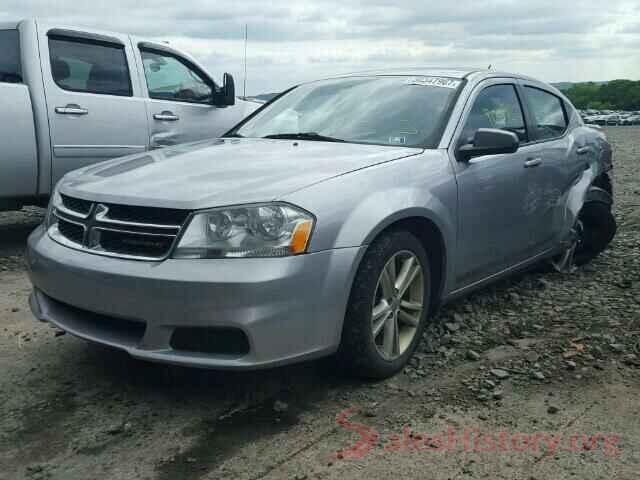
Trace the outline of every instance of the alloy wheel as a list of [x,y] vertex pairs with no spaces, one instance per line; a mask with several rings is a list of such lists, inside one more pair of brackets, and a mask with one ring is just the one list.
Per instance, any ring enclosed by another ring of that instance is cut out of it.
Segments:
[[575,226],[572,230],[571,235],[571,239],[562,254],[552,260],[553,267],[560,273],[571,273],[576,269],[575,258],[576,251],[580,249],[582,246],[584,234],[584,226],[581,220],[578,219]]
[[418,329],[423,310],[424,294],[424,276],[420,262],[415,254],[409,251],[402,251],[397,253],[387,262],[378,279],[372,308],[371,321],[372,336],[378,353],[386,360],[392,361],[403,355],[412,343]]

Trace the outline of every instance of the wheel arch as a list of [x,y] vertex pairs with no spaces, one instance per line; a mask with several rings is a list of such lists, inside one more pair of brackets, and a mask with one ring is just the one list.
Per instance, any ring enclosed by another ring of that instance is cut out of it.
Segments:
[[368,245],[381,235],[393,229],[399,229],[406,230],[418,238],[426,250],[430,263],[432,282],[430,291],[431,297],[431,314],[439,308],[446,283],[449,263],[447,257],[449,253],[443,227],[423,210],[416,208],[395,213],[381,221],[368,235],[364,243]]
[[612,198],[613,194],[613,187],[612,183],[611,178],[608,172],[602,172],[599,176],[595,178],[592,184],[592,187],[596,187],[606,191]]
[[594,201],[604,203],[608,205],[613,205],[613,200],[612,195],[606,190],[598,186],[595,182],[588,190],[585,196],[584,204]]

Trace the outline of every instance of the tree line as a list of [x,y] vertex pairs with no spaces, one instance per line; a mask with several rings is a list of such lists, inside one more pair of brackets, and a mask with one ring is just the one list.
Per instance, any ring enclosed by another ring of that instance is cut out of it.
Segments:
[[576,84],[563,92],[572,102],[579,109],[615,110],[640,111],[640,81],[622,80],[616,80],[603,84],[599,84],[592,82]]

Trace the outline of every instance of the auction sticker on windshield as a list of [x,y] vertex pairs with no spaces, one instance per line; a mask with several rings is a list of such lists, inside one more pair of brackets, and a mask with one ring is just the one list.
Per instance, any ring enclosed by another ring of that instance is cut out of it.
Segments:
[[441,77],[412,77],[407,79],[405,83],[409,85],[432,86],[453,89],[457,89],[462,81],[454,79]]

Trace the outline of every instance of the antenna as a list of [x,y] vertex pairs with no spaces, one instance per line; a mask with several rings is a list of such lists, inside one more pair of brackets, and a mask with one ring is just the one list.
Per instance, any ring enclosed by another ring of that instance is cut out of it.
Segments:
[[492,64],[491,64],[486,68],[489,70],[493,69],[492,68]]
[[246,95],[247,73],[247,54],[248,32],[248,24],[245,24],[245,31],[244,58],[244,80],[243,95],[244,99],[246,99]]

